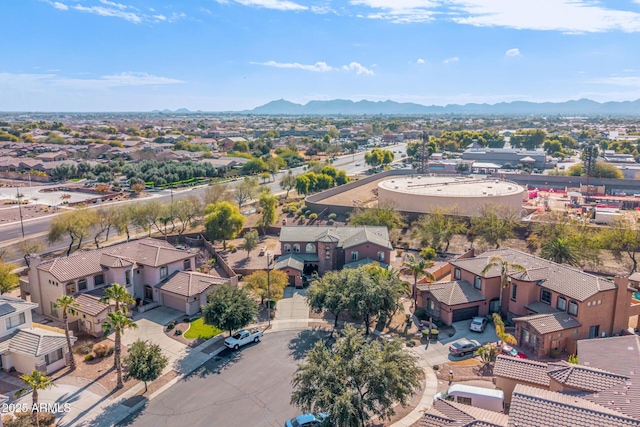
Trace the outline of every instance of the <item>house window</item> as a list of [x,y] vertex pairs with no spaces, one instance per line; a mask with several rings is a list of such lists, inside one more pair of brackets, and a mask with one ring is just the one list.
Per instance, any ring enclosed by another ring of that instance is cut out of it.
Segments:
[[480,277],[475,277],[474,283],[474,287],[479,290],[481,289],[482,285],[482,281]]
[[460,280],[461,276],[461,272],[459,268],[455,268],[454,273],[454,277],[456,280]]
[[358,257],[359,255],[357,251],[352,251],[351,254],[351,260],[356,261],[358,260]]
[[529,342],[530,334],[528,330],[524,329],[522,331],[522,337],[521,341],[524,343],[528,343]]
[[599,325],[594,325],[589,328],[589,338],[595,338],[599,336]]
[[383,251],[379,251],[378,253],[377,251],[377,260],[380,261],[384,261],[385,259],[384,253]]
[[435,304],[433,300],[431,299],[429,299],[428,302],[428,309],[433,311],[435,308]]
[[325,259],[331,259],[331,249],[328,245],[326,248],[325,246]]
[[67,284],[66,285],[66,291],[67,295],[76,293],[76,286],[74,282],[72,282]]
[[104,276],[103,274],[99,274],[99,275],[94,276],[94,286],[99,286],[104,284]]
[[551,297],[552,295],[550,291],[545,289],[542,289],[541,294],[541,301],[547,304],[551,304]]
[[563,297],[559,296],[557,299],[557,307],[559,310],[566,311],[566,299]]
[[517,293],[517,284],[513,283],[512,284],[511,300],[516,301]]
[[51,301],[50,304],[51,315],[54,317],[58,317],[58,311],[56,306],[54,305],[57,304],[53,301]]
[[535,347],[536,343],[536,335],[532,334],[530,334],[530,337],[529,342],[532,347]]
[[456,396],[456,401],[459,403],[467,405],[472,406],[472,398],[468,397]]
[[306,245],[305,252],[308,253],[316,253],[316,248],[315,244],[311,243],[309,243]]
[[168,276],[168,267],[166,266],[162,266],[160,269],[160,277],[163,278],[167,276]]
[[284,244],[284,253],[290,253],[291,251],[291,245],[289,244]]
[[87,280],[85,279],[80,279],[78,282],[78,290],[80,291],[87,290]]
[[568,312],[570,315],[577,316],[578,312],[578,304],[574,301],[569,301],[569,305]]
[[183,266],[184,270],[190,270],[191,268],[191,259],[186,259],[185,261],[184,259]]
[[63,357],[63,350],[59,349],[55,351],[46,355],[45,356],[45,361],[46,365],[50,365],[62,359]]
[[7,330],[10,329],[14,328],[23,324],[27,322],[26,321],[25,313],[20,313],[18,314],[10,317],[5,320],[6,328]]
[[294,244],[293,247],[293,252],[296,253],[300,253],[300,245],[298,244]]
[[126,286],[132,285],[131,284],[131,275],[130,271],[125,271],[125,282]]

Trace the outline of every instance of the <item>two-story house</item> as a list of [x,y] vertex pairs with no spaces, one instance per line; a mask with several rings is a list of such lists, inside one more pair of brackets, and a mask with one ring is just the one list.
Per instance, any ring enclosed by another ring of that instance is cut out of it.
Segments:
[[[497,312],[516,325],[515,335],[521,347],[538,355],[548,354],[551,349],[574,349],[577,340],[619,334],[628,329],[629,317],[640,315],[640,304],[633,304],[632,292],[626,275],[617,275],[613,281],[602,278],[565,264],[559,264],[513,249],[500,249],[486,252],[476,257],[450,261],[453,281],[428,285],[420,285],[419,305],[434,317],[448,323]],[[510,271],[508,285],[501,289],[501,266],[495,266],[482,273],[494,255],[508,263],[524,266],[525,272]]]
[[283,226],[279,237],[281,254],[277,261],[275,268],[286,270],[292,279],[292,284],[296,280],[294,275],[318,273],[320,276],[329,271],[355,267],[369,263],[376,262],[385,267],[389,264],[392,248],[386,227],[358,226],[309,226],[303,227]]
[[[32,310],[37,308],[37,304],[19,299],[6,296],[0,296],[0,368],[6,371],[13,369],[21,373],[28,373],[37,370],[50,374],[64,367],[69,359],[69,352],[65,335],[55,331],[51,328],[39,327],[32,323]],[[71,337],[72,342],[76,341],[76,337]]]
[[195,266],[195,253],[177,249],[167,242],[150,238],[145,238],[93,250],[76,252],[68,256],[42,262],[38,256],[32,256],[28,275],[29,281],[20,283],[23,297],[29,294],[32,301],[38,304],[37,312],[56,319],[61,320],[61,313],[54,306],[57,299],[63,295],[75,295],[80,305],[77,316],[71,318],[71,323],[78,321],[77,328],[95,335],[101,333],[100,328],[109,308],[99,301],[105,288],[116,282],[124,286],[134,298],[138,306],[146,304],[166,305],[185,312],[185,303],[176,299],[174,294],[156,286],[175,272],[192,270]]

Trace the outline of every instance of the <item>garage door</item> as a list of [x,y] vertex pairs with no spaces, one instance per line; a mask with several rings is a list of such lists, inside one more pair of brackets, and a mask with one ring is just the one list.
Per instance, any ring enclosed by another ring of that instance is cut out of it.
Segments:
[[454,322],[458,321],[471,319],[476,316],[478,315],[478,311],[479,307],[477,306],[473,306],[475,307],[471,307],[455,310],[453,312],[453,317],[452,321]]
[[167,294],[163,294],[163,305],[180,311],[185,312],[186,307],[186,303],[184,299],[182,298]]

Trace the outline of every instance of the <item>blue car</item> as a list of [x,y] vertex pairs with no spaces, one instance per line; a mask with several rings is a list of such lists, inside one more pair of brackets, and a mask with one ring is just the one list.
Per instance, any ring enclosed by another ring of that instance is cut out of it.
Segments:
[[328,414],[324,414],[306,414],[300,415],[290,420],[286,421],[285,427],[318,427],[327,425],[323,422],[328,418]]

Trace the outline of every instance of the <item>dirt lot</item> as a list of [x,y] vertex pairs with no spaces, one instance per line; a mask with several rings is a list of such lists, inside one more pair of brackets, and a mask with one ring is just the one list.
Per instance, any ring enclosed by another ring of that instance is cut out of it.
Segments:
[[377,193],[373,193],[378,187],[378,183],[388,178],[381,178],[381,179],[371,182],[351,190],[343,192],[323,200],[323,204],[329,204],[339,206],[367,206],[373,204],[377,199]]
[[[2,200],[0,200],[0,224],[18,221],[20,220],[20,209],[18,205],[4,205]],[[40,217],[54,213],[55,212],[44,205],[22,205],[22,216],[23,220],[31,219]]]

